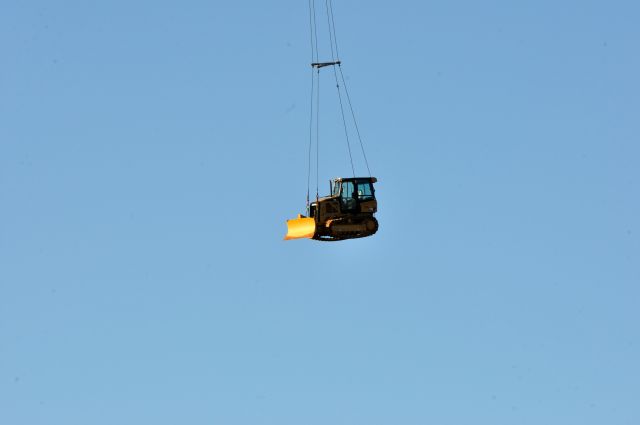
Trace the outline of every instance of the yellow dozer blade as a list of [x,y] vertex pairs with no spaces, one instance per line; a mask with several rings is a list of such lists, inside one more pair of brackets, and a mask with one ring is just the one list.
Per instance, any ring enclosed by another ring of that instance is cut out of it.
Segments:
[[302,238],[312,238],[315,233],[315,222],[313,218],[303,217],[300,213],[296,219],[287,220],[287,233],[284,239],[285,240],[297,239]]

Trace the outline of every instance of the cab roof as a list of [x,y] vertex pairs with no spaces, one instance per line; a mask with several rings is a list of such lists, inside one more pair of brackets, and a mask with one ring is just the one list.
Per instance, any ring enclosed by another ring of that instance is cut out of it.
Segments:
[[334,178],[334,182],[355,181],[360,181],[360,182],[364,181],[372,183],[376,183],[378,178],[374,177],[348,177],[350,178],[336,177],[338,178]]

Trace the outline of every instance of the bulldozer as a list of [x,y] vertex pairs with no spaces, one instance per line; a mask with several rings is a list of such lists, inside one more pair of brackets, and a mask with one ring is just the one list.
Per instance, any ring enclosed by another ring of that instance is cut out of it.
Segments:
[[287,220],[287,233],[284,240],[307,238],[322,241],[335,241],[372,236],[378,229],[378,223],[374,215],[377,211],[377,204],[373,184],[377,182],[376,177],[353,177],[351,178],[336,178],[330,181],[330,195],[319,198],[308,206],[308,216],[300,215],[295,219]]

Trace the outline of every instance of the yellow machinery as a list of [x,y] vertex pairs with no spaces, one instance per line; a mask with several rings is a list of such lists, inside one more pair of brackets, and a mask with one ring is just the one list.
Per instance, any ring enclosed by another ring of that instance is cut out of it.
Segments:
[[298,214],[298,218],[286,221],[288,229],[284,240],[307,238],[323,241],[333,241],[364,237],[372,235],[378,230],[378,223],[374,215],[377,211],[377,204],[373,183],[377,182],[376,177],[356,177],[354,178],[338,178],[331,181],[331,195],[320,198],[310,204],[309,218]]

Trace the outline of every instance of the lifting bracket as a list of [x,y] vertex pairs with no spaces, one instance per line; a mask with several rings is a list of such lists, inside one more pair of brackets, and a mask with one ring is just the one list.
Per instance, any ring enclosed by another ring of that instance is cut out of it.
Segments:
[[311,66],[318,69],[323,67],[328,66],[341,65],[341,61],[335,61],[333,62],[328,62],[312,63]]

